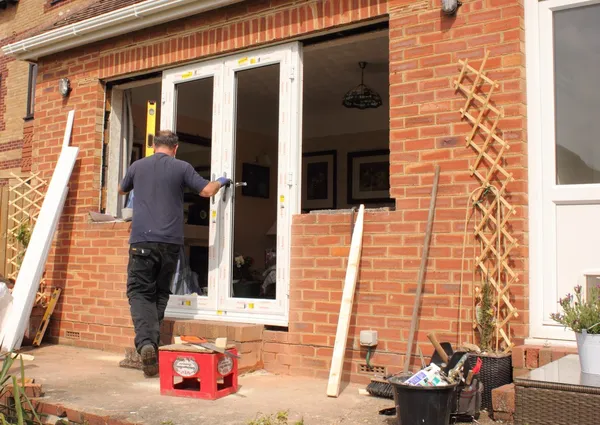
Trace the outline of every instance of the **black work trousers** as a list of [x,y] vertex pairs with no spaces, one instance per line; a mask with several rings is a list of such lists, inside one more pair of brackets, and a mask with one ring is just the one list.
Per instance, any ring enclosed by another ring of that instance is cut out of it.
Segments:
[[173,276],[176,270],[180,246],[175,244],[149,242],[130,244],[128,269],[127,290],[131,314],[135,331],[135,346],[138,353],[144,345],[151,344],[158,348],[160,340],[160,327],[163,320],[166,307],[171,293],[170,289]]

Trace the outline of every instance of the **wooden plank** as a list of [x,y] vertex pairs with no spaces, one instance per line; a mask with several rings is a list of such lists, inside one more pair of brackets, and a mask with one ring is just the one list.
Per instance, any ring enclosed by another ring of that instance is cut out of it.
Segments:
[[13,302],[9,314],[8,326],[3,329],[0,338],[3,350],[12,351],[19,348],[22,341],[27,321],[31,313],[43,272],[54,234],[58,225],[68,190],[68,184],[80,148],[68,146],[70,139],[74,116],[74,111],[69,111],[68,120],[62,150],[41,208],[37,223],[31,235],[29,247],[26,252],[13,291]]
[[57,303],[59,297],[61,293],[61,288],[56,288],[53,292],[51,296],[50,301],[47,307],[33,342],[33,346],[38,346],[41,344],[44,335],[49,324],[50,318],[53,313]]
[[363,231],[364,223],[364,205],[360,205],[358,214],[352,237],[351,245],[340,310],[331,366],[327,390],[327,396],[332,397],[338,397],[339,395],[344,359],[354,297],[362,248]]
[[436,165],[435,170],[433,186],[430,202],[424,245],[424,250],[421,259],[415,299],[412,316],[411,325],[405,359],[404,372],[407,373],[410,365],[411,358],[418,313],[421,303],[421,297],[427,263],[433,223],[438,186],[439,180],[440,166]]

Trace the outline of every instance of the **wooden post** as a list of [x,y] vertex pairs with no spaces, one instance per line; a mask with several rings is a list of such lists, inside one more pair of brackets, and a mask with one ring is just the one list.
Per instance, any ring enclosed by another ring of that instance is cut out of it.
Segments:
[[327,390],[327,396],[332,397],[338,397],[339,395],[346,346],[351,314],[361,255],[364,220],[364,205],[360,205],[358,215],[352,237],[351,245],[340,310],[331,366]]
[[424,247],[419,270],[417,287],[411,322],[404,367],[404,373],[407,373],[410,365],[410,361],[412,353],[412,349],[418,316],[418,312],[421,302],[421,297],[428,257],[435,207],[439,180],[440,166],[436,165],[432,192],[429,209],[427,225],[424,243]]

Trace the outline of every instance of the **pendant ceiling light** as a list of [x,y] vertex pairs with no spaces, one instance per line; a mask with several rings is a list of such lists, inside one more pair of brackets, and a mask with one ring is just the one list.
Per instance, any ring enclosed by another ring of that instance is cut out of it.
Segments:
[[366,62],[359,62],[359,66],[361,69],[361,82],[358,86],[346,93],[343,99],[343,105],[348,108],[354,108],[362,110],[370,108],[378,108],[383,104],[379,94],[368,87],[364,83],[364,70],[367,64]]

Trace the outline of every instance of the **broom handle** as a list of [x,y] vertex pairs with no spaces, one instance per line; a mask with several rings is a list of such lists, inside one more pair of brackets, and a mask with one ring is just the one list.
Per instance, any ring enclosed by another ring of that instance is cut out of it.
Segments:
[[404,367],[404,373],[407,373],[409,369],[415,332],[420,304],[425,272],[427,263],[430,242],[433,222],[435,205],[438,187],[440,169],[440,165],[436,165],[432,192],[429,209],[426,233],[424,243],[424,249],[420,265],[417,288],[410,329]]

